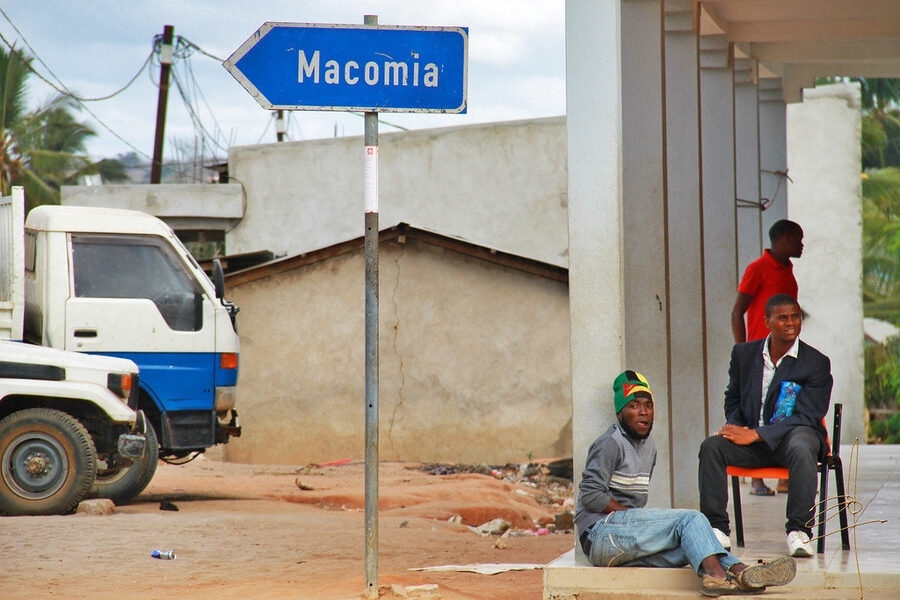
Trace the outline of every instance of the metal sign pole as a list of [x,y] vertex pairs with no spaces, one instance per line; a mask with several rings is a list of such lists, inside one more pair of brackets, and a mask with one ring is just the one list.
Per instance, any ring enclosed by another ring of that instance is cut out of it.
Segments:
[[[365,467],[366,587],[367,597],[371,600],[378,598],[378,446],[379,434],[378,387],[379,377],[378,346],[379,337],[378,272],[379,234],[378,213],[378,112],[365,112],[364,167],[365,239],[364,243],[365,269],[365,397],[366,408],[365,429]],[[377,25],[377,15],[365,15],[364,20],[365,25]]]
[[379,465],[378,262],[379,240],[378,207],[378,111],[466,113],[468,27],[434,27],[378,26],[377,15],[365,15],[363,26],[266,22],[222,64],[264,109],[272,110],[314,110],[361,111],[365,113],[364,170],[365,232],[365,497],[367,598],[373,600],[378,597],[378,474]]

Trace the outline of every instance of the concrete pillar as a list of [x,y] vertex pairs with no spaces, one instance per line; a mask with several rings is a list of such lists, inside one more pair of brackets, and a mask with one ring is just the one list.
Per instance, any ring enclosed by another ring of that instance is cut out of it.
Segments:
[[776,221],[787,218],[787,192],[788,180],[785,132],[785,114],[786,108],[783,96],[782,80],[778,78],[762,78],[758,83],[759,115],[760,177],[760,193],[766,207],[762,214],[762,247],[769,247],[768,230]]
[[801,338],[830,357],[834,379],[832,402],[844,403],[842,440],[847,447],[858,437],[865,444],[863,344],[861,284],[862,234],[860,162],[860,104],[858,84],[839,84],[804,90],[802,103],[789,104],[787,108],[787,154],[791,180],[788,186],[789,218],[803,225],[805,247],[802,259],[794,263],[804,310],[809,314],[803,325]]
[[696,419],[702,412],[706,395],[706,356],[704,351],[703,239],[701,216],[698,36],[693,29],[692,0],[667,0],[665,4],[665,43],[666,135],[667,227],[671,233],[668,237],[669,279],[668,293],[671,318],[670,335],[670,369],[667,375],[671,410],[668,424],[671,434],[671,472],[690,475],[672,478],[672,505],[678,507],[699,507],[696,474],[698,466],[697,449],[707,433],[702,419]]
[[760,202],[759,121],[755,61],[745,58],[739,58],[734,60],[734,118],[735,140],[735,178],[737,217],[737,252],[739,277],[746,265],[760,256],[764,247],[762,227],[762,212]]
[[624,367],[624,327],[625,313],[623,287],[622,168],[621,51],[620,47],[621,15],[619,0],[566,0],[566,48],[568,180],[570,331],[573,416],[573,453],[575,480],[579,482],[590,443],[615,419],[611,390],[611,382]]
[[[671,505],[668,418],[669,302],[667,296],[667,228],[665,203],[663,117],[662,5],[660,0],[606,0],[595,2],[570,0],[567,4],[567,84],[567,129],[569,184],[570,305],[572,362],[574,463],[577,483],[590,443],[615,420],[610,383],[623,368],[639,370],[647,376],[655,392],[657,416],[665,426],[653,431],[660,454],[651,489],[651,505]],[[627,71],[627,81],[620,76]]]
[[728,381],[727,371],[733,340],[730,328],[730,315],[736,292],[738,277],[736,254],[736,233],[734,129],[734,102],[731,47],[724,36],[701,36],[700,41],[700,89],[702,168],[702,209],[703,213],[705,316],[707,367],[706,429],[708,433],[724,424],[723,393]]
[[624,265],[622,284],[625,296],[625,366],[647,375],[653,389],[656,418],[663,426],[653,429],[658,455],[650,492],[650,506],[671,506],[669,431],[670,420],[669,367],[670,348],[668,281],[668,231],[665,183],[664,179],[663,94],[662,0],[622,0],[621,5],[621,36],[622,70],[627,76],[622,79],[622,147],[623,175],[622,186]]

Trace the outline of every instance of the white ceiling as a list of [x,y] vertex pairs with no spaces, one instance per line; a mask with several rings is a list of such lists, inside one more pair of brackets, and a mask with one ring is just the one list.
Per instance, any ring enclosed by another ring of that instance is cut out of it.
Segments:
[[700,8],[700,35],[723,35],[735,46],[736,54],[750,57],[760,62],[759,76],[775,75],[782,78],[787,100],[797,100],[800,88],[813,86],[816,77],[837,76],[879,78],[900,78],[900,0],[693,0]]

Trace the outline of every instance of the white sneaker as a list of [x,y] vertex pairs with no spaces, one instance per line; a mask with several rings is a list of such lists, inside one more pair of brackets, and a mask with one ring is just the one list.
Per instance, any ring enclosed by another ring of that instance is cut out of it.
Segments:
[[729,550],[731,549],[731,541],[729,536],[722,531],[717,528],[712,528],[714,534],[717,539],[724,549]]
[[792,531],[787,536],[787,543],[790,556],[795,557],[810,557],[814,555],[812,544],[808,535],[802,531]]

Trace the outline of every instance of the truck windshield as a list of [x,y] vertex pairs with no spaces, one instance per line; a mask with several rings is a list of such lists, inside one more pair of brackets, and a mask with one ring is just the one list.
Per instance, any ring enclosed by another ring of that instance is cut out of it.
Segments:
[[169,245],[163,240],[150,236],[122,235],[72,234],[72,241],[75,296],[80,297],[107,298],[139,298],[153,301],[168,325],[175,331],[198,331],[202,326],[202,289]]

